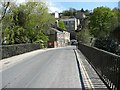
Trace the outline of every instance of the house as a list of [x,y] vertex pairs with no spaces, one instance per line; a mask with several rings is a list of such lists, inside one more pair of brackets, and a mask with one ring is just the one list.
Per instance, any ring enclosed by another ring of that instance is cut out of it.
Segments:
[[77,18],[80,22],[79,26],[78,24],[78,29],[84,26],[85,24],[85,19],[87,18],[84,13],[85,12],[77,12],[76,16],[75,14],[76,20]]
[[48,36],[49,36],[48,47],[51,48],[56,47],[60,47],[67,46],[70,41],[70,33],[62,30],[61,28],[57,27],[51,27],[49,28],[50,32]]
[[56,10],[54,16],[55,14],[55,18],[59,18],[59,14]]
[[70,33],[66,31],[63,31],[64,39],[64,43],[66,47],[69,43],[70,41]]
[[65,19],[60,19],[61,22],[62,20],[65,24],[66,28],[69,32],[74,32],[72,31],[77,30],[78,22],[76,18],[69,18]]
[[80,23],[80,21],[74,17],[73,17],[71,18],[60,19],[60,21],[63,21],[65,25],[68,32],[70,32],[70,39],[76,39],[75,29],[76,31],[78,26]]
[[84,13],[85,12],[77,12],[76,16],[75,17],[80,20],[87,18],[86,17]]
[[67,30],[68,33],[69,31],[70,35],[70,39],[76,39],[76,32],[81,30],[82,28],[83,25],[84,27],[85,21],[86,15],[85,17],[84,12],[79,12],[74,16],[62,16],[62,13],[55,12],[53,15],[55,15],[56,20],[56,24],[58,27],[58,21],[63,21]]

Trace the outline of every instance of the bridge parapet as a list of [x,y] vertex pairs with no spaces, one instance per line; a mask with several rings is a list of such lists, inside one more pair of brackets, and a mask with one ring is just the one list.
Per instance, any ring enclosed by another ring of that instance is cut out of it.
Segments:
[[84,55],[87,59],[90,64],[92,65],[99,75],[103,81],[107,84],[110,89],[119,90],[120,90],[120,56],[116,55],[100,49],[94,47],[88,46],[80,43],[79,42],[78,47],[80,50]]

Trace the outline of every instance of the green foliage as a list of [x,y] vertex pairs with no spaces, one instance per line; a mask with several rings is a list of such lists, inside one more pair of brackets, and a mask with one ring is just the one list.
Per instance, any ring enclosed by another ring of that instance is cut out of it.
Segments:
[[111,9],[104,7],[97,7],[99,8],[95,8],[93,12],[93,13],[90,18],[90,22],[89,27],[90,25],[90,31],[93,36],[94,34],[94,37],[103,37],[108,36],[111,31],[111,27],[112,21],[115,15],[112,11]]
[[13,29],[14,33],[13,34],[14,43],[17,44],[19,44],[27,42],[27,39],[26,34],[24,28],[17,26],[16,25]]
[[84,22],[83,20],[84,24],[82,24],[82,28],[80,30],[77,34],[77,39],[81,42],[85,44],[86,44],[90,45],[91,43],[91,41],[92,35],[90,35],[90,31],[88,27],[89,19],[87,17],[85,20],[84,18]]
[[4,32],[6,44],[15,44],[13,43],[18,44],[27,42],[27,39],[25,31],[22,27],[16,26],[15,25],[12,29],[10,28],[5,28]]
[[113,30],[111,33],[111,34],[113,37],[113,38],[117,39],[120,44],[120,9],[116,8],[114,8],[113,11],[116,15],[116,16],[113,22],[115,23],[112,23],[111,27]]
[[120,22],[119,19],[119,14],[120,14],[119,10],[116,9],[112,10],[108,8],[104,7],[97,7],[99,8],[95,8],[91,16],[90,17],[90,22],[89,24],[90,28],[90,32],[95,38],[94,46],[101,49],[114,53],[118,54],[119,52],[120,54],[120,51],[118,49],[119,41],[118,43],[120,36],[119,38],[119,33],[120,33],[118,29],[119,29]]
[[84,12],[84,13],[86,16],[90,16],[90,12],[87,8]]
[[76,12],[77,12],[76,9],[72,8],[68,9],[70,10],[66,10],[62,12],[63,14],[63,16],[75,16]]
[[46,47],[47,45],[48,40],[49,40],[48,36],[47,36],[40,32],[38,36],[37,37],[36,41],[34,42],[39,43],[41,43],[42,48]]
[[4,44],[13,44],[14,42],[12,30],[9,30],[11,29],[7,27],[7,28],[4,29],[4,33],[2,33],[6,36],[2,37],[5,39],[3,40],[7,42]]
[[[49,26],[55,22],[54,19],[55,21],[54,17],[53,17],[48,13],[48,9],[45,3],[39,2],[28,2],[24,4],[22,4],[18,6],[14,4],[9,7],[9,11],[7,12],[5,17],[4,18],[2,22],[3,24],[3,28],[2,26],[3,32],[3,43],[7,42],[7,44],[11,44],[28,43],[33,43],[37,41],[38,43],[41,38],[44,41],[42,42],[47,42],[48,38],[47,40],[47,35]],[[41,37],[39,36],[42,35]]]
[[82,7],[81,12],[85,12],[83,8]]
[[58,24],[59,27],[65,30],[66,30],[65,25],[63,21],[59,21]]
[[114,53],[117,53],[115,54],[120,53],[120,51],[118,51],[118,47],[119,45],[116,40],[110,37],[106,37],[102,38],[97,38],[95,41],[94,46],[101,49]]
[[81,42],[86,44],[90,44],[90,41],[91,37],[90,33],[88,29],[83,29],[85,30],[81,30],[78,34],[77,32],[77,39]]
[[37,39],[36,42],[39,43],[47,43],[49,39],[47,38],[49,37],[40,32],[38,36],[37,35]]

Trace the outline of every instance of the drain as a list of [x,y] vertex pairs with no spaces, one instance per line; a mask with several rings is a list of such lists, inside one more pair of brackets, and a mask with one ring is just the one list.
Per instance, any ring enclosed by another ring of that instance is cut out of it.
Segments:
[[9,64],[11,62],[6,62],[3,64]]

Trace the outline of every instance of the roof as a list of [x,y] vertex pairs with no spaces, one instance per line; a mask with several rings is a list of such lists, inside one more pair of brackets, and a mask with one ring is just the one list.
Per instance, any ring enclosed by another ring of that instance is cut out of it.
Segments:
[[66,19],[61,19],[61,21],[75,21],[77,19],[75,18],[64,18]]
[[76,14],[76,18],[80,19],[84,19],[86,17],[84,13],[85,12],[79,12]]
[[66,19],[75,18],[75,16],[61,16],[61,19]]
[[49,27],[57,32],[61,31],[59,32],[61,32],[65,31],[59,27],[58,27],[54,25],[51,27]]

